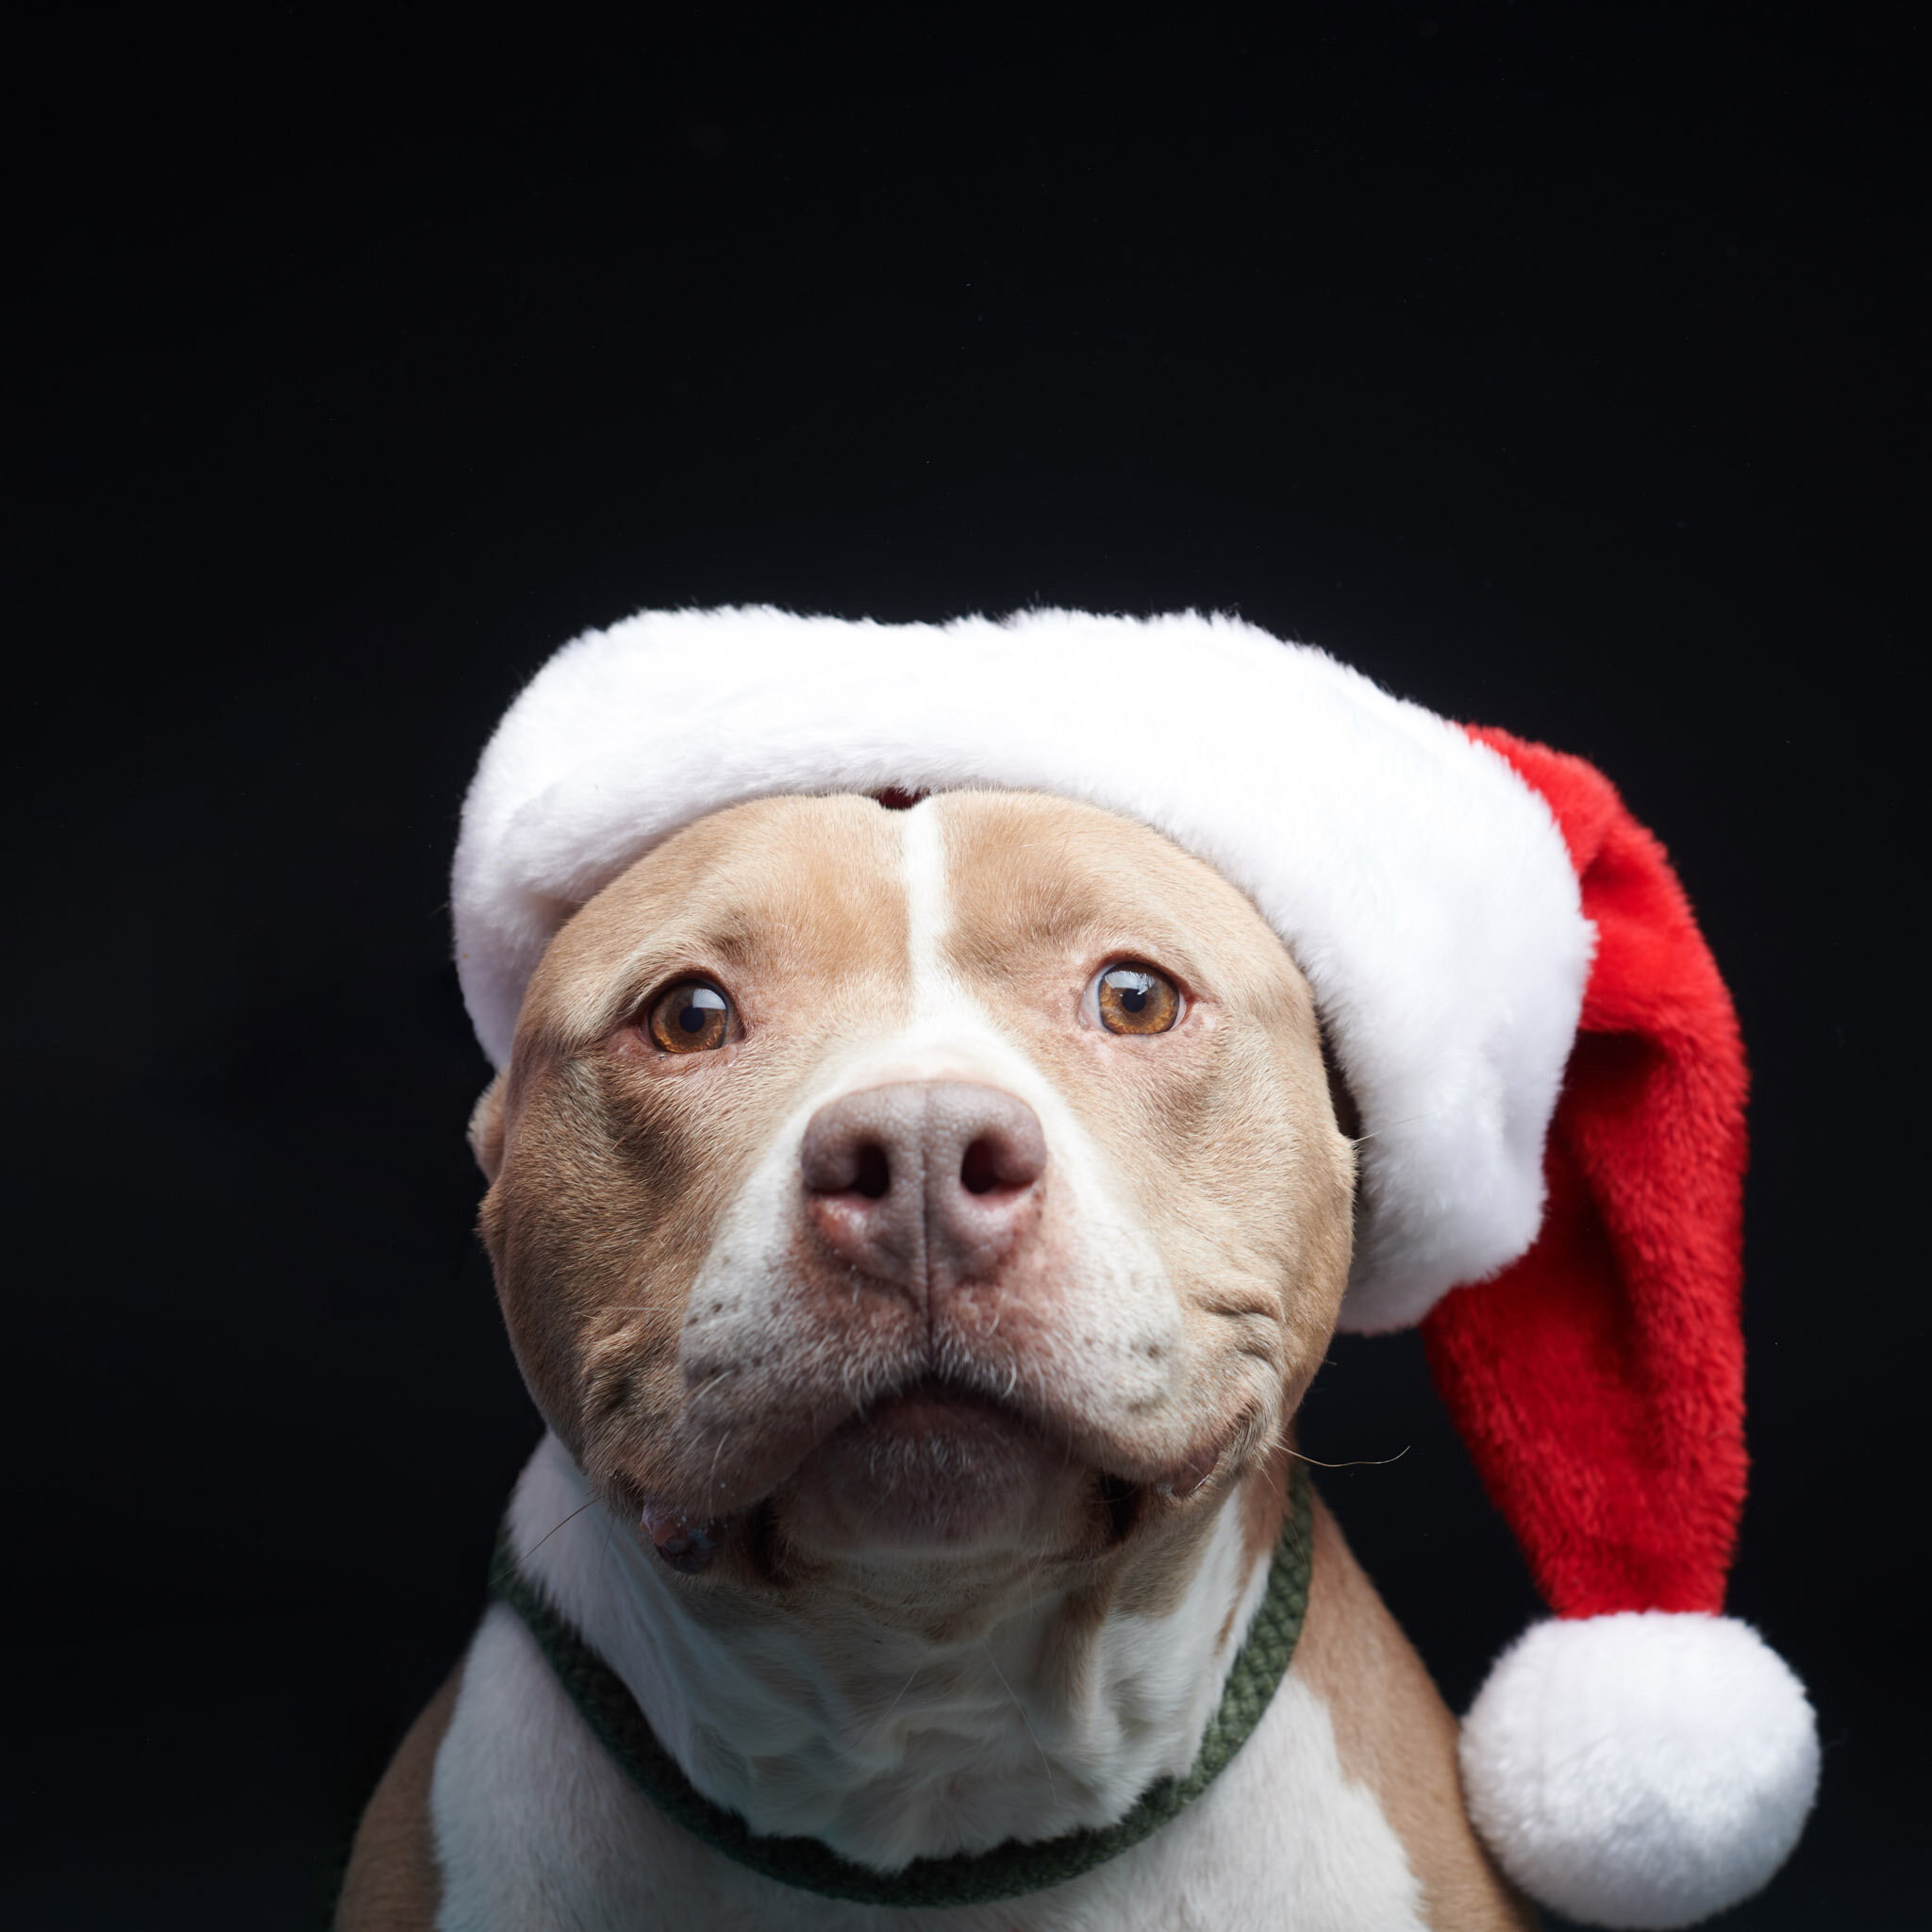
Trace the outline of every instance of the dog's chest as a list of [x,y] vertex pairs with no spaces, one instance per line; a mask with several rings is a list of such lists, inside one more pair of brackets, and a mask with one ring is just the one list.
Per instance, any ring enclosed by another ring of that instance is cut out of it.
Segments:
[[552,1925],[598,1932],[795,1927],[801,1932],[913,1932],[941,1924],[953,1931],[1154,1932],[1193,1923],[1221,1928],[1369,1927],[1393,1932],[1422,1926],[1420,1890],[1399,1840],[1369,1790],[1344,1777],[1326,1705],[1291,1671],[1253,1736],[1214,1788],[1153,1838],[1066,1886],[998,1906],[927,1912],[861,1907],[780,1886],[734,1863],[665,1821],[592,1739],[522,1625],[502,1607],[487,1618],[471,1650],[456,1711],[437,1758],[431,1809],[444,1888],[438,1924],[446,1932],[521,1932]]
[[836,1602],[815,1626],[714,1604],[702,1620],[679,1604],[651,1556],[608,1523],[561,1445],[549,1438],[531,1460],[511,1505],[511,1540],[532,1550],[544,1592],[631,1690],[652,1728],[704,1791],[768,1835],[820,1838],[848,1856],[883,1865],[1109,1824],[1158,1779],[1186,1774],[1268,1577],[1267,1562],[1245,1545],[1241,1508],[1224,1504],[1179,1598],[1160,1616],[1112,1614],[1071,1642],[1058,1595],[1035,1578],[1010,1614],[943,1643]]

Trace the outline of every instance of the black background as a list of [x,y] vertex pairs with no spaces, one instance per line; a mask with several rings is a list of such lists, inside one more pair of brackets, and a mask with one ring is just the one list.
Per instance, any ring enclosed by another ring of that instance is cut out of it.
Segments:
[[[537,1429],[497,1326],[461,1125],[485,1075],[448,965],[444,874],[466,774],[500,708],[555,643],[644,605],[750,600],[898,620],[1046,602],[1132,610],[1214,606],[1329,646],[1401,692],[1592,757],[1670,844],[1739,1000],[1756,1067],[1748,1312],[1756,1474],[1732,1599],[1808,1680],[1827,1743],[1822,1807],[1786,1875],[1727,1925],[1918,1925],[1927,1784],[1918,1562],[1924,1275],[1919,1230],[1920,581],[1928,500],[1922,34],[1914,10],[1357,7],[1216,25],[1094,11],[1056,30],[964,12],[788,26],[565,8],[521,26],[299,5],[223,25],[100,9],[8,61],[9,702],[8,1425],[6,1920],[25,1926],[319,1926],[359,1801],[473,1622],[494,1518]],[[1398,1461],[1325,1479],[1364,1558],[1457,1703],[1535,1604],[1433,1400],[1414,1337],[1338,1344],[1307,1411],[1313,1454]]]

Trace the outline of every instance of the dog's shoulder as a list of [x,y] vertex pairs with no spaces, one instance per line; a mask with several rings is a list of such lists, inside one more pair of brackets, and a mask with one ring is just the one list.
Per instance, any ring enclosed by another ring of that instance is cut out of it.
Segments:
[[460,1662],[413,1724],[369,1802],[358,1828],[336,1912],[334,1932],[426,1932],[436,1922],[442,1886],[431,1810],[431,1790],[437,1756],[457,1707],[463,1675]]
[[[928,1915],[880,1914],[780,1885],[724,1857],[659,1812],[597,1741],[515,1612],[500,1604],[486,1614],[470,1649],[458,1699],[440,1749],[429,1806],[442,1883],[435,1924],[453,1932],[570,1927],[572,1932],[739,1932],[777,1924],[800,1932],[847,1932],[857,1922],[883,1932],[917,1932]],[[962,1920],[958,1932],[991,1932],[975,1915]]]
[[1431,1926],[1499,1932],[1533,1932],[1539,1922],[1533,1908],[1507,1883],[1474,1835],[1462,1802],[1457,1755],[1458,1727],[1424,1666],[1356,1559],[1334,1519],[1317,1498],[1314,1520],[1314,1557],[1308,1611],[1291,1672],[1322,1700],[1331,1716],[1341,1767],[1348,1779],[1373,1792],[1424,1891],[1425,1920]]

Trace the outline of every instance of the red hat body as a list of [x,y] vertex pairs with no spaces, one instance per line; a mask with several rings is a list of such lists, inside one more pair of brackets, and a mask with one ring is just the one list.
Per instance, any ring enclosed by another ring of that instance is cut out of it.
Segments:
[[1451,1291],[1423,1323],[1437,1385],[1552,1609],[1570,1618],[1625,1610],[1719,1611],[1746,1479],[1740,1297],[1746,1068],[1732,1003],[1663,849],[1591,765],[1496,730],[1472,733],[1500,752],[1550,804],[1571,852],[1598,940],[1576,1037],[1546,1146],[1548,1197],[1541,1232],[1530,1251],[1493,1280]]

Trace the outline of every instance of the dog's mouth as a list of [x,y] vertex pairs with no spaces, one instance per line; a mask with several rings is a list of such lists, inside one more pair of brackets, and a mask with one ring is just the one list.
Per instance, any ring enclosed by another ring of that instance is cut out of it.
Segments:
[[980,1391],[939,1374],[926,1374],[876,1399],[841,1424],[830,1440],[865,1441],[875,1447],[907,1441],[928,1441],[1033,1429],[1033,1424],[1016,1408]]
[[[1126,1541],[1145,1521],[1184,1504],[1233,1464],[1253,1430],[1240,1419],[1208,1444],[1162,1457],[1093,1426],[1079,1413],[1041,1406],[1024,1383],[997,1392],[968,1362],[963,1371],[908,1362],[906,1378],[833,1415],[813,1414],[809,1401],[774,1403],[756,1428],[720,1428],[710,1457],[709,1512],[619,1481],[646,1538],[673,1569],[689,1574],[709,1569],[722,1552],[735,1552],[767,1581],[775,1581],[799,1559],[892,1563],[902,1558],[1013,1556],[1032,1565],[1058,1557],[1091,1557]],[[700,1426],[691,1460],[702,1464],[711,1429]]]
[[887,1559],[1007,1549],[1015,1554],[1094,1554],[1129,1535],[1150,1492],[1147,1486],[1100,1469],[1019,1407],[945,1375],[924,1374],[845,1417],[760,1501],[721,1519],[698,1521],[671,1503],[644,1500],[640,1526],[666,1564],[689,1575],[708,1568],[725,1545],[745,1542],[758,1569],[772,1569],[775,1544],[812,1557]]
[[824,1552],[929,1551],[1026,1539],[1064,1513],[1070,1491],[1085,1474],[1063,1445],[1057,1449],[1035,1423],[1011,1405],[941,1375],[924,1374],[849,1417],[808,1455],[773,1499],[788,1541]]
[[674,1507],[644,1502],[641,1526],[670,1567],[689,1574],[708,1567],[717,1552],[734,1541],[758,1546],[759,1568],[770,1568],[774,1545],[815,1557],[858,1557],[870,1559],[987,1552],[1095,1554],[1129,1536],[1156,1488],[1097,1466],[1020,1407],[942,1374],[925,1374],[876,1398],[835,1425],[764,1498],[728,1516],[700,1523]]

